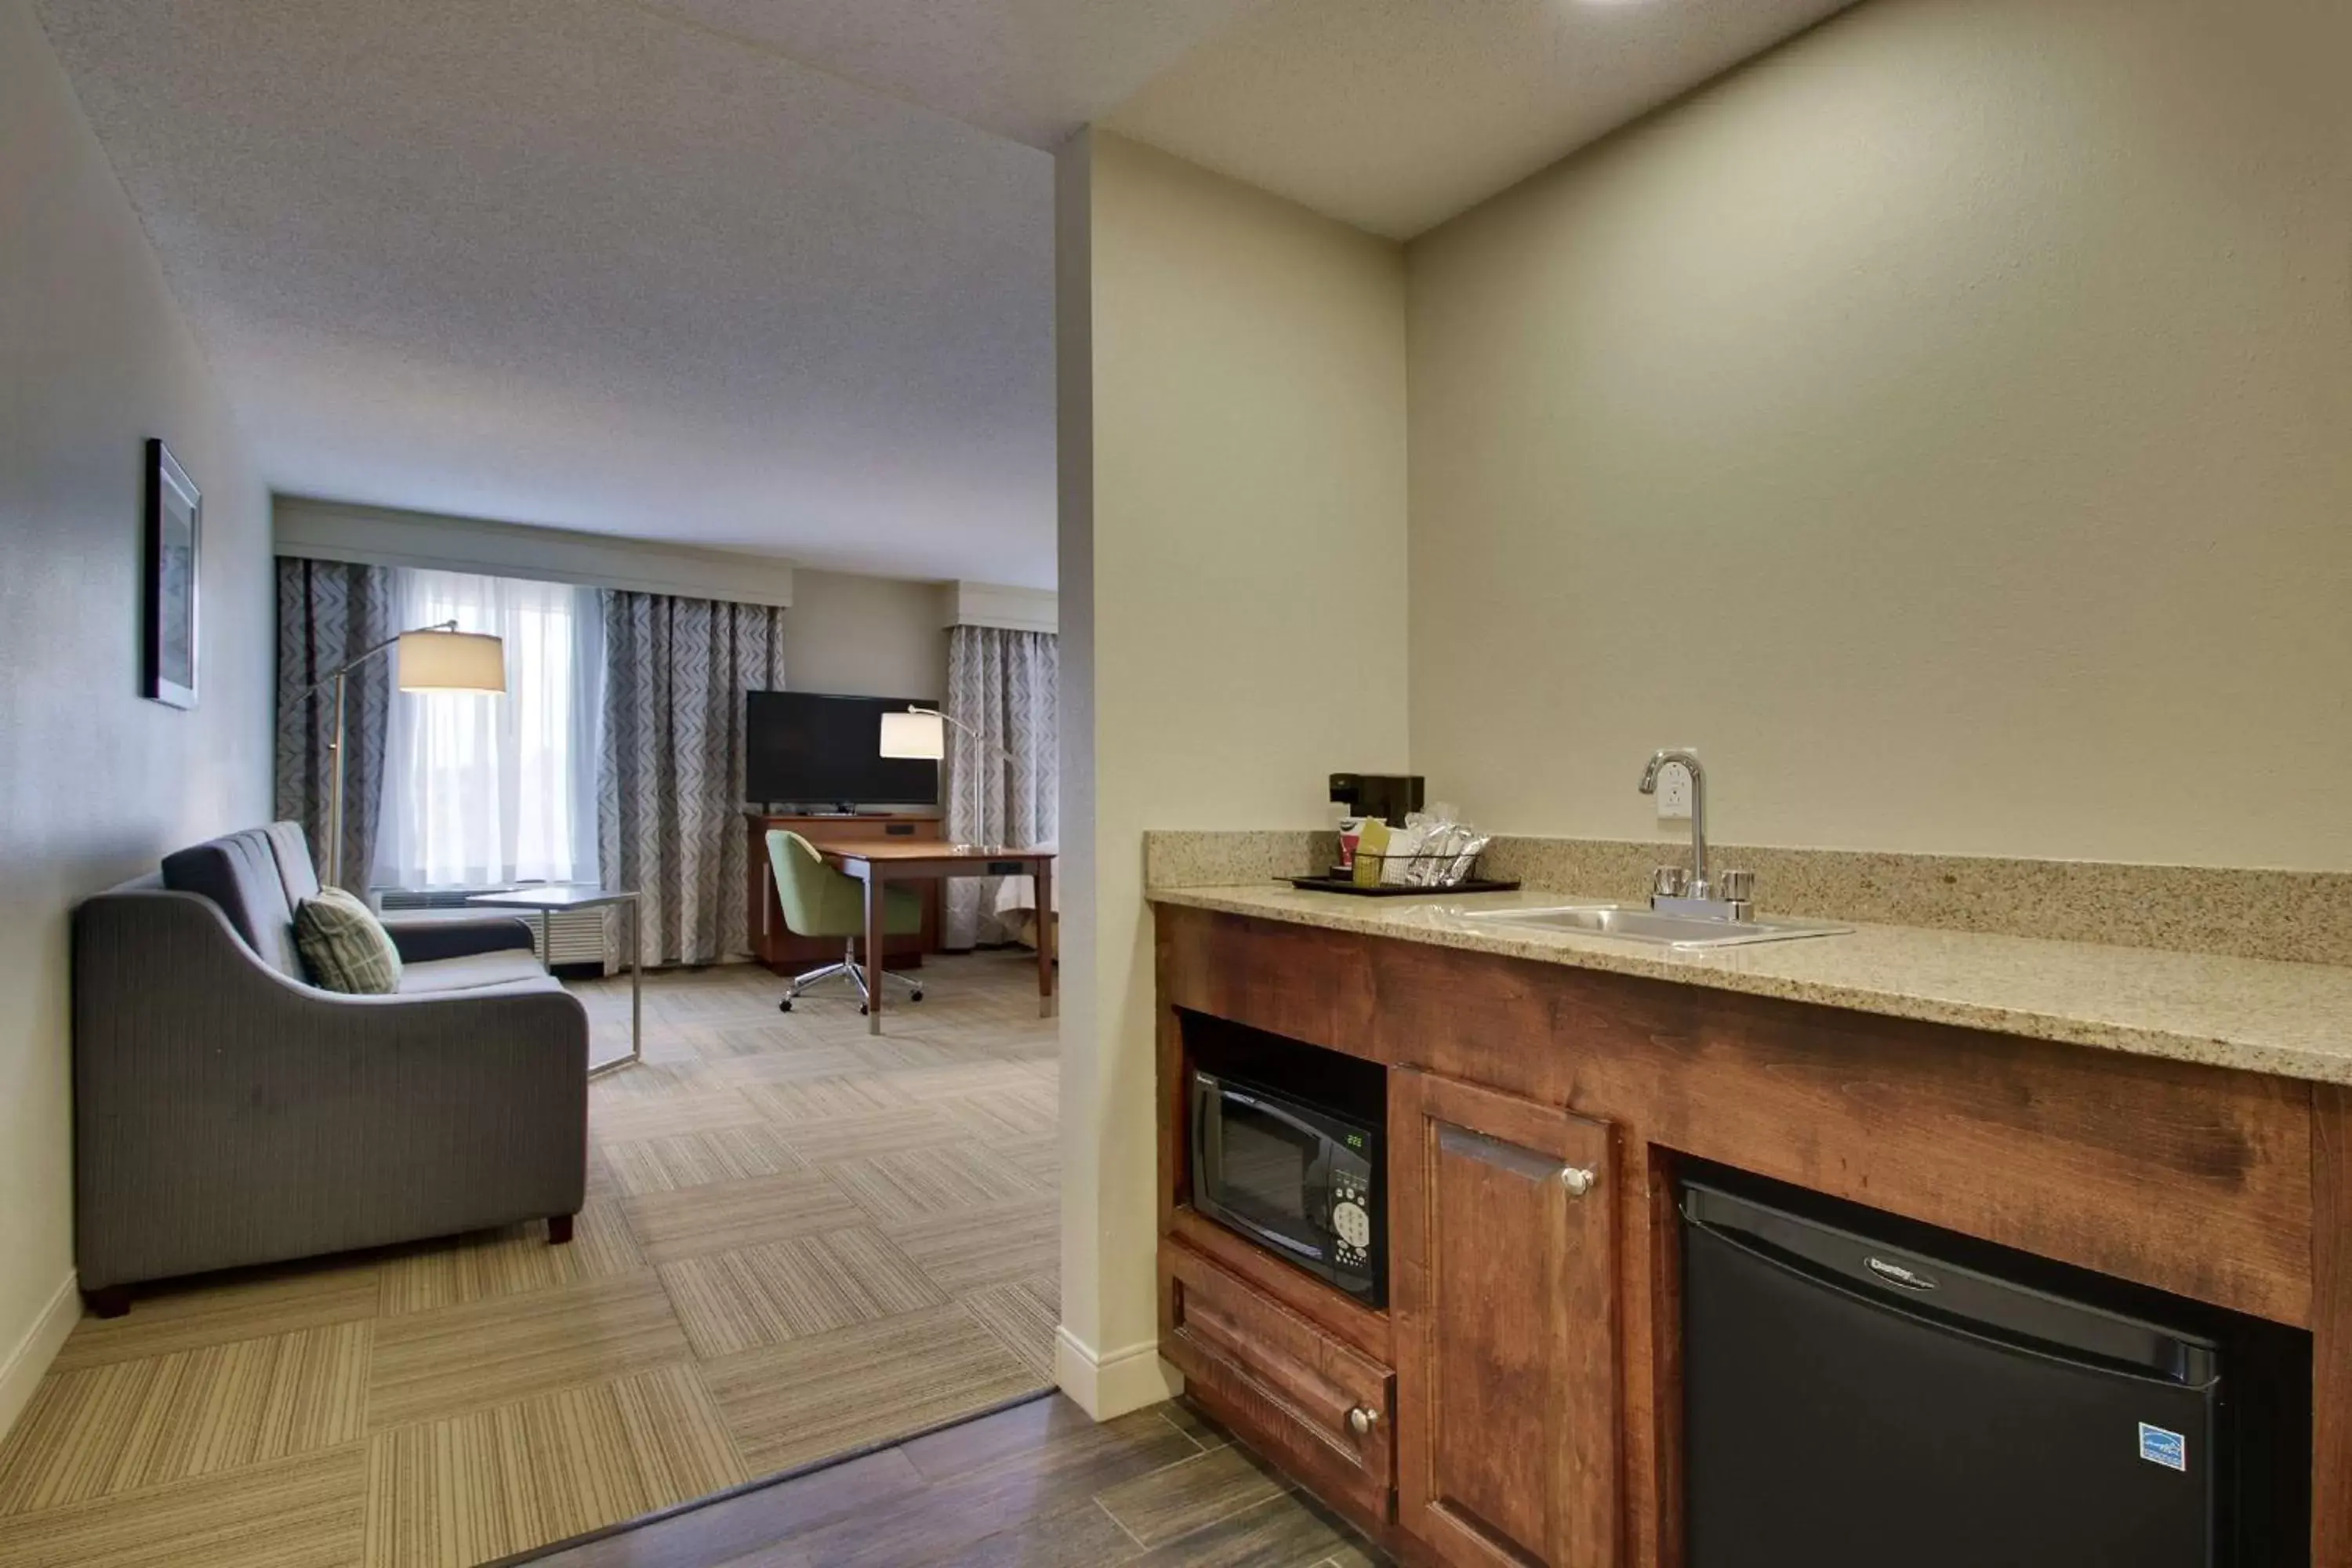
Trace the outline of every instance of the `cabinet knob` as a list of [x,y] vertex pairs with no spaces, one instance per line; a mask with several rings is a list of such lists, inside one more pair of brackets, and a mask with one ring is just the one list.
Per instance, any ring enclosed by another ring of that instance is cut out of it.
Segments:
[[1377,1412],[1365,1406],[1359,1405],[1349,1409],[1347,1415],[1347,1423],[1351,1433],[1360,1437],[1367,1436],[1378,1423],[1380,1417]]
[[1571,1196],[1581,1197],[1590,1193],[1598,1181],[1597,1173],[1591,1169],[1571,1166],[1562,1169],[1559,1178],[1562,1185]]

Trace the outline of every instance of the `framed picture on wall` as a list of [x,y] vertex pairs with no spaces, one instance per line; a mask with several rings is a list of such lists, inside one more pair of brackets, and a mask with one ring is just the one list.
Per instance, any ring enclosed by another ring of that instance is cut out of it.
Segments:
[[147,443],[146,489],[144,671],[146,697],[180,709],[194,709],[197,700],[198,607],[201,494],[160,438]]

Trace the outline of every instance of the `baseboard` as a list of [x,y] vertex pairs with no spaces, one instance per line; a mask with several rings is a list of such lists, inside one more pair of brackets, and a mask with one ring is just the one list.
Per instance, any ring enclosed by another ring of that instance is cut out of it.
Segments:
[[1099,1422],[1172,1398],[1183,1390],[1182,1375],[1159,1356],[1156,1340],[1106,1355],[1097,1354],[1063,1326],[1056,1328],[1055,1352],[1055,1381],[1064,1393]]
[[33,1394],[80,1317],[80,1303],[76,1275],[70,1270],[26,1334],[0,1366],[0,1439],[4,1439],[32,1398]]

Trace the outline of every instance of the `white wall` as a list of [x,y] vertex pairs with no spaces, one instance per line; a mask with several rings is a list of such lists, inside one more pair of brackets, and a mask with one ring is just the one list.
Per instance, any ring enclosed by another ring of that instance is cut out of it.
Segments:
[[1655,826],[1633,781],[1653,747],[1695,742],[1713,765],[1716,830],[1742,843],[2352,868],[2352,7],[2307,0],[1872,0],[1763,61],[1424,237],[1411,247],[1412,752],[1433,790],[1506,830],[1635,837]]
[[1065,1387],[1098,1415],[1135,1406],[1165,1391],[1156,1357],[1151,930],[1141,895],[1141,835],[1146,828],[1315,827],[1326,823],[1328,772],[1401,768],[1406,760],[1403,266],[1398,248],[1151,150],[1096,132],[1072,144],[1060,158],[1061,552],[1063,829],[1067,884],[1063,918],[1064,1323],[1057,1370]]
[[[80,897],[154,868],[162,853],[221,831],[264,821],[269,809],[273,627],[268,497],[131,210],[26,4],[0,0],[0,1430],[13,1420],[77,1306],[61,1292],[71,1271],[68,913]],[[204,493],[198,709],[178,712],[139,697],[143,441],[163,437]]]
[[940,584],[799,569],[794,573],[793,605],[785,616],[785,675],[788,685],[796,690],[943,700],[946,685],[947,634],[942,616],[942,587]]

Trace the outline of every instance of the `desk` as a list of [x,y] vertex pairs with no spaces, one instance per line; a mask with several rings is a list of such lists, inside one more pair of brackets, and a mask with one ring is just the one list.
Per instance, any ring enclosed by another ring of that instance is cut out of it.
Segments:
[[865,935],[863,951],[867,980],[869,1034],[880,1034],[883,1007],[884,942],[881,924],[887,882],[964,876],[1033,875],[1040,914],[1037,949],[1040,1016],[1054,1016],[1054,950],[1057,934],[1051,916],[1054,851],[1031,848],[996,849],[958,845],[885,840],[861,844],[837,843],[821,847],[826,863],[864,883]]
[[628,952],[632,985],[631,1047],[629,1055],[590,1065],[590,1078],[641,1062],[641,949],[639,927],[639,895],[635,891],[609,891],[596,886],[578,884],[543,884],[475,895],[467,900],[469,905],[538,911],[541,917],[541,953],[551,971],[551,916],[554,912],[625,904],[629,911]]

